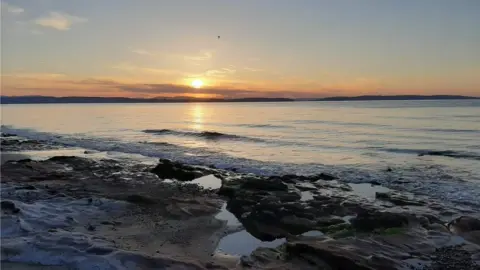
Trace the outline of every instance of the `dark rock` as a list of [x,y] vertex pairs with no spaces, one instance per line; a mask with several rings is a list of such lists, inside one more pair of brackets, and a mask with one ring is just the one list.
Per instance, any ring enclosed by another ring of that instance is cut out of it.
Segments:
[[337,243],[333,241],[294,241],[286,244],[287,255],[294,257],[308,258],[311,263],[317,265],[318,269],[331,269],[348,270],[352,269],[359,270],[372,270],[376,269],[389,270],[395,270],[394,260],[385,256],[374,259],[372,247],[361,247],[349,244]]
[[467,216],[462,216],[460,217],[455,219],[449,222],[447,226],[450,231],[454,233],[462,233],[474,231],[480,231],[480,221],[479,219]]
[[26,186],[17,187],[14,189],[19,190],[36,190],[36,187],[32,185],[28,185]]
[[87,226],[87,230],[90,231],[94,231],[96,229],[95,226],[94,226],[90,224]]
[[176,179],[180,181],[190,181],[207,174],[206,172],[201,172],[197,169],[191,166],[185,165],[181,163],[169,161],[171,160],[161,159],[159,164],[150,171],[155,174],[160,178],[165,179]]
[[254,264],[254,260],[249,256],[241,256],[240,261],[241,265],[244,267],[252,267]]
[[20,209],[16,207],[15,203],[11,201],[3,200],[5,201],[1,201],[1,209],[4,211],[9,211],[15,214],[20,212]]
[[142,204],[149,205],[154,204],[156,203],[154,199],[147,197],[148,196],[133,194],[135,195],[130,195],[125,198],[125,200],[131,203],[138,204]]
[[370,184],[374,186],[378,186],[382,184],[381,183],[377,181],[373,180],[369,182],[371,183]]
[[375,197],[377,199],[391,202],[396,205],[402,206],[411,205],[416,206],[420,206],[424,205],[424,203],[419,201],[412,200],[403,195],[397,194],[393,192],[376,192]]
[[343,219],[332,217],[331,218],[327,217],[321,217],[320,219],[316,220],[317,226],[323,227],[325,226],[329,226],[333,225],[342,224],[345,222]]
[[326,180],[328,181],[338,179],[338,178],[332,175],[324,173],[321,173],[318,175],[314,177],[321,180]]
[[102,256],[105,255],[112,253],[114,250],[114,249],[107,247],[94,246],[87,249],[86,248],[86,253],[98,255]]
[[445,246],[447,247],[438,248],[435,252],[433,258],[433,262],[427,267],[423,270],[441,270],[445,269],[464,270],[480,270],[480,265],[476,264],[472,259],[472,253],[457,246]]
[[287,216],[282,218],[279,225],[287,230],[291,233],[294,234],[301,234],[310,230],[311,230],[316,227],[317,223],[313,220],[311,220],[304,218],[300,218],[294,215],[290,216]]
[[296,188],[302,191],[310,191],[317,190],[317,188],[315,187],[300,185],[295,185]]
[[267,179],[263,178],[255,179],[257,178],[252,178],[245,181],[241,184],[241,188],[244,189],[264,190],[269,191],[286,191],[288,190],[288,186],[284,183],[280,181],[274,181]]
[[372,231],[381,228],[385,229],[395,227],[402,227],[409,224],[409,217],[405,214],[400,213],[380,212],[367,212],[360,213],[354,218],[350,220],[351,223],[354,228],[361,231]]

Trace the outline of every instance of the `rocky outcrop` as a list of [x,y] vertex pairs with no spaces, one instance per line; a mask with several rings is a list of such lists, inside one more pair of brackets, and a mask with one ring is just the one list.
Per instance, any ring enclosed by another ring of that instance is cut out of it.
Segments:
[[162,179],[175,179],[181,181],[190,181],[196,178],[201,177],[208,174],[199,170],[191,166],[185,165],[181,163],[175,162],[165,159],[161,159],[159,164],[150,171],[155,174]]
[[16,207],[15,203],[11,201],[6,200],[2,200],[4,201],[1,201],[1,208],[2,212],[15,214],[20,212],[20,209]]
[[374,211],[367,211],[359,213],[355,218],[350,220],[352,225],[356,230],[363,231],[371,231],[382,228],[383,229],[399,227],[405,226],[409,224],[409,219],[413,219],[413,217],[407,214],[403,213],[397,213]]
[[404,195],[398,194],[394,192],[376,192],[375,197],[375,198],[379,200],[388,201],[396,205],[401,206],[406,206],[410,205],[415,206],[420,206],[425,205],[425,203],[417,200],[411,199]]
[[[268,241],[293,235],[298,235],[309,231],[335,229],[329,227],[346,222],[337,216],[355,215],[356,211],[363,208],[357,204],[344,203],[344,198],[338,198],[316,194],[312,200],[302,201],[299,192],[294,189],[295,185],[288,184],[277,177],[246,177],[233,181],[225,181],[219,191],[220,194],[228,197],[227,209],[233,213],[242,223],[249,233],[264,241]],[[303,180],[294,179],[293,176],[287,176],[287,182],[300,183],[306,178],[299,177]]]
[[460,217],[455,219],[448,223],[448,229],[452,232],[457,234],[475,231],[480,231],[480,219],[479,219],[472,217],[466,216],[462,216]]

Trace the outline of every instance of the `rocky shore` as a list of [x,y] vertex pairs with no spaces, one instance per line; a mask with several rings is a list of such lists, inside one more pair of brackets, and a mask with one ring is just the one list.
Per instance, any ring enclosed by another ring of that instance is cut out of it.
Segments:
[[2,218],[1,237],[2,267],[9,269],[45,269],[45,265],[65,269],[358,269],[480,269],[480,223],[478,210],[461,205],[455,206],[418,195],[393,190],[369,183],[361,184],[348,184],[335,176],[322,172],[309,176],[288,175],[264,177],[202,166],[194,166],[167,160],[151,162],[113,158],[95,151],[73,149],[18,137],[13,134],[2,134],[1,197]]

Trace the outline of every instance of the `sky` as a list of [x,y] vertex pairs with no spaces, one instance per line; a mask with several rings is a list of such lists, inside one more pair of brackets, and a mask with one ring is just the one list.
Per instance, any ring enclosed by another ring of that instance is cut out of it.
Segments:
[[2,95],[97,96],[153,97],[164,96],[225,97],[309,97],[412,94],[446,94],[480,96],[480,0],[295,0],[246,0],[238,1],[216,0],[88,0],[76,1],[54,0],[1,0],[1,65]]

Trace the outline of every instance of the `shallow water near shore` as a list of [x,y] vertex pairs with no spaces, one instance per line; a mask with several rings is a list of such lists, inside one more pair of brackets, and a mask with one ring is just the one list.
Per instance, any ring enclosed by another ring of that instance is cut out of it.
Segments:
[[265,175],[300,174],[314,174],[320,171],[332,173],[347,182],[360,183],[375,181],[385,186],[427,195],[453,203],[480,204],[475,198],[480,197],[480,152],[479,129],[480,102],[476,100],[449,100],[445,101],[383,101],[361,102],[305,102],[283,103],[203,104],[97,104],[23,105],[2,105],[2,131],[14,133],[33,139],[41,139],[73,147],[116,153],[117,157],[126,156],[148,159],[167,158],[183,162],[220,168],[233,168],[239,171]]

